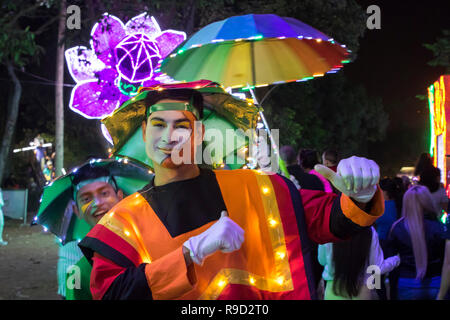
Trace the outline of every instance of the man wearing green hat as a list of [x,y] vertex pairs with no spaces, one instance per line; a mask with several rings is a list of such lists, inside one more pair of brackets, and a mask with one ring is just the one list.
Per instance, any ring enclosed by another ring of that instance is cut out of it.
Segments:
[[[155,175],[148,185],[120,202],[107,213],[79,244],[87,258],[92,262],[91,291],[94,299],[316,299],[316,294],[311,251],[313,243],[335,242],[347,238],[372,224],[383,212],[383,197],[378,187],[379,169],[375,162],[364,158],[354,157],[342,160],[337,175],[323,168],[316,168],[344,193],[339,195],[311,190],[298,190],[291,181],[279,175],[250,170],[217,170],[201,169],[194,161],[203,141],[204,127],[197,122],[203,118],[203,99],[193,84],[190,88],[142,89],[140,94],[125,104],[108,119],[107,124],[110,135],[115,124],[121,127],[112,136],[116,147],[133,136],[137,130],[142,129],[142,139],[136,139],[136,148],[144,148],[153,165]],[[133,123],[137,121],[143,123],[139,128]]]
[[[115,180],[107,168],[101,167],[86,165],[78,169],[72,181],[73,187],[73,198],[75,202],[73,206],[73,211],[78,218],[86,222],[92,227],[116,204],[123,199],[123,191],[119,189]],[[61,274],[60,286],[65,286],[59,290],[64,295],[67,300],[91,300],[92,298],[89,288],[91,270],[91,266],[82,254],[77,246],[78,241],[72,241],[60,247],[59,253],[58,270]],[[70,257],[77,259],[77,263],[73,265],[68,265],[63,261],[70,260]]]

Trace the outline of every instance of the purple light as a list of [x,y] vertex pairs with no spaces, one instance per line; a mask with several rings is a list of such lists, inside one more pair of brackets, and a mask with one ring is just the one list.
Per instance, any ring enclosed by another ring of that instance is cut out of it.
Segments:
[[152,78],[153,74],[153,66],[156,66],[161,58],[157,43],[149,39],[146,35],[138,33],[129,36],[122,40],[122,42],[117,45],[115,49],[116,61],[118,61],[116,67],[119,74],[129,82],[141,82]]
[[78,46],[66,50],[65,56],[69,71],[76,84],[72,91],[69,106],[72,110],[87,118],[103,118],[109,115],[125,101],[135,94],[138,87],[170,82],[174,80],[159,71],[160,62],[168,55],[182,42],[186,39],[186,33],[169,29],[162,32],[155,18],[143,13],[131,19],[125,24],[116,17],[105,13],[100,20],[93,26],[91,33],[90,48]]

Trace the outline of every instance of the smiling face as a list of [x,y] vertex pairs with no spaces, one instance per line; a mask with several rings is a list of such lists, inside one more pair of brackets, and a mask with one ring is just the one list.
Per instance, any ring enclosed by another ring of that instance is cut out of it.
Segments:
[[[196,120],[194,115],[188,111],[169,110],[167,111],[157,111],[152,113],[142,127],[144,141],[147,155],[152,160],[155,165],[159,165],[166,168],[176,168],[187,163],[193,163],[194,155],[194,149],[197,144],[199,139],[195,139],[194,129],[196,129],[194,124]],[[185,155],[186,150],[189,150],[189,155]]]
[[116,204],[123,199],[123,193],[120,189],[117,193],[110,183],[98,181],[83,186],[77,193],[77,207],[79,211],[80,217],[93,226]]

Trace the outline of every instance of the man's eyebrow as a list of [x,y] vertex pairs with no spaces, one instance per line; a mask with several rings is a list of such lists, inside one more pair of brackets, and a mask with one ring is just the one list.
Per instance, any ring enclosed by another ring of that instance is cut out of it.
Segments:
[[150,121],[156,120],[157,121],[166,122],[164,119],[156,117],[152,118],[151,117]]
[[179,119],[174,122],[176,123],[185,122],[189,122],[191,121],[187,118],[181,118],[183,119]]
[[[180,118],[182,119],[178,119],[174,121],[176,123],[185,122],[189,122],[191,121],[187,118]],[[167,120],[157,117],[153,117],[155,118],[151,118],[150,121],[156,120],[155,121],[167,122]]]
[[84,191],[86,192],[82,192],[77,194],[77,198],[82,198],[84,196],[90,195],[93,193],[90,191]]

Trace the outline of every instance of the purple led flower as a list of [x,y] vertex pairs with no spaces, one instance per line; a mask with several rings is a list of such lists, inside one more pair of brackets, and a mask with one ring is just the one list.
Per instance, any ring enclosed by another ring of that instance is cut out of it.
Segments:
[[122,40],[115,48],[115,56],[117,63],[117,69],[123,78],[131,82],[142,82],[149,79],[153,76],[153,65],[157,65],[159,60],[161,59],[157,43],[151,40],[145,34],[133,34]]
[[121,20],[114,16],[105,13],[99,22],[94,25],[91,32],[91,49],[79,46],[66,50],[65,56],[69,71],[72,77],[77,83],[71,94],[69,105],[71,109],[87,118],[103,118],[111,113],[126,100],[137,93],[138,86],[148,86],[173,81],[168,77],[156,71],[159,67],[160,62],[182,42],[186,39],[186,33],[169,29],[162,32],[155,18],[143,13],[131,19],[124,25]]

